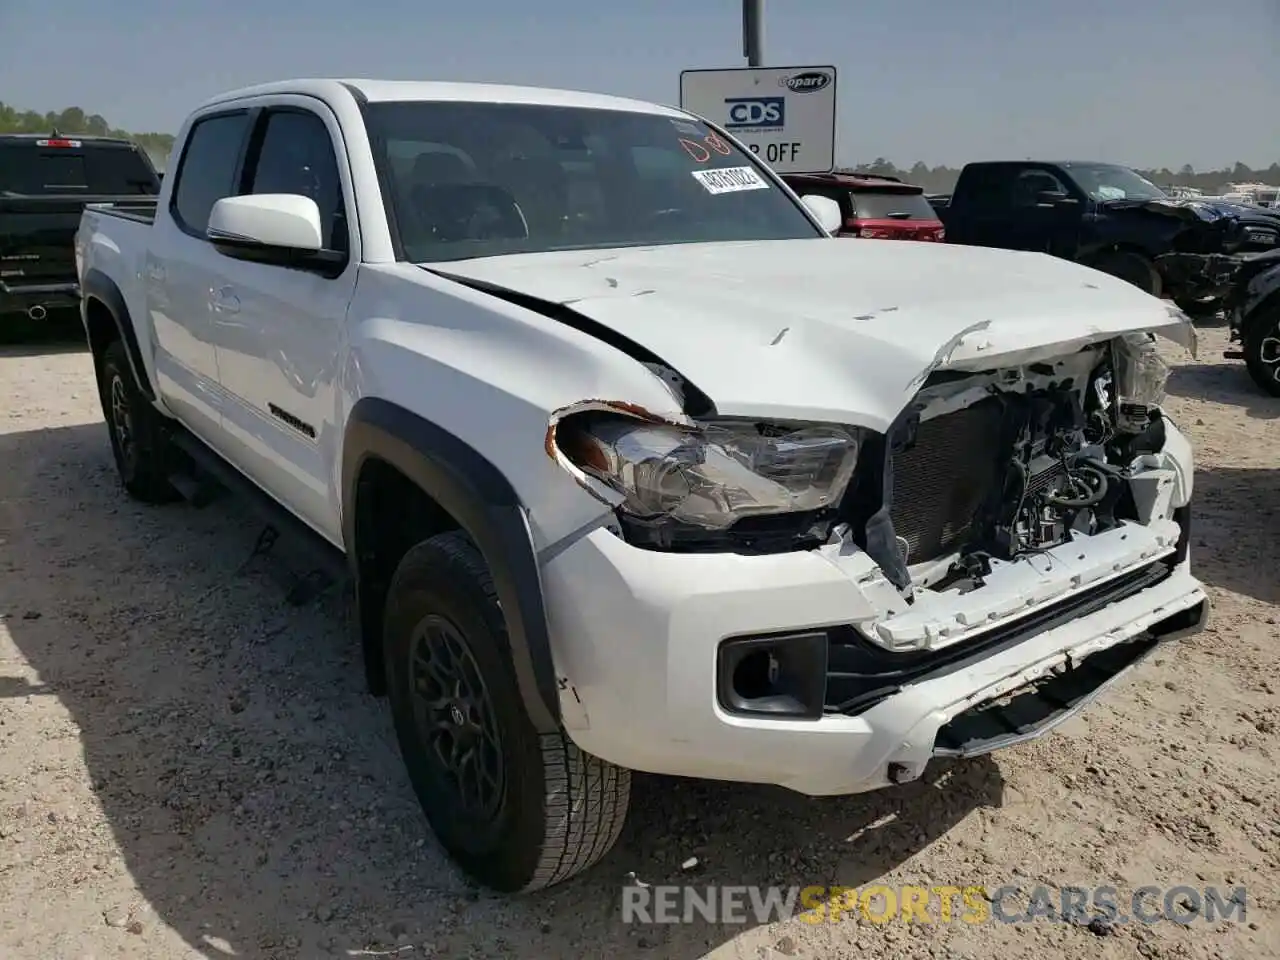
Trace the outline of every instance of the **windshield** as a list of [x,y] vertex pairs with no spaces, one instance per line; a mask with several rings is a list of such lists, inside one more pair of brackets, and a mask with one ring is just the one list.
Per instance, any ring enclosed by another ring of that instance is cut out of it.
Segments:
[[152,195],[158,193],[159,183],[153,169],[138,150],[130,145],[96,144],[91,141],[67,141],[75,146],[43,146],[37,139],[0,142],[0,192],[30,196],[53,195],[95,195],[99,196]]
[[461,102],[400,102],[369,105],[366,116],[387,205],[405,260],[435,262],[514,253],[703,242],[811,238],[823,236],[792,199],[773,183],[753,160],[700,122],[637,112],[515,104]]
[[1169,199],[1164,191],[1129,168],[1109,165],[1088,165],[1068,164],[1064,166],[1081,188],[1093,199],[1098,201],[1119,200],[1146,200]]

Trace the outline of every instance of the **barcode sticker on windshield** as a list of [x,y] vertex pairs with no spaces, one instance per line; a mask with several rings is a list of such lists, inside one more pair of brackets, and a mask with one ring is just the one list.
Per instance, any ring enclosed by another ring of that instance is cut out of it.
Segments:
[[768,189],[769,185],[752,167],[737,167],[700,170],[691,171],[691,175],[711,194],[719,194],[749,190]]

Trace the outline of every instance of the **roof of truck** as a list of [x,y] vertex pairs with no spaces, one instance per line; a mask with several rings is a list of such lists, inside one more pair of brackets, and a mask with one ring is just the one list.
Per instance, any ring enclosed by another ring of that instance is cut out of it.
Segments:
[[676,108],[639,100],[588,92],[539,87],[469,82],[353,79],[295,79],[268,83],[228,91],[206,101],[201,107],[253,96],[289,93],[309,94],[327,99],[353,94],[369,102],[410,101],[445,101],[506,103],[557,106],[650,113],[673,117],[688,117],[687,113]]

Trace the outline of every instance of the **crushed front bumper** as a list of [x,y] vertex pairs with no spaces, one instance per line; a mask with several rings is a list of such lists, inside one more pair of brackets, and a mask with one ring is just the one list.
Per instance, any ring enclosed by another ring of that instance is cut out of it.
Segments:
[[[991,618],[988,629],[968,633],[954,644],[912,653],[890,651],[858,639],[878,617],[866,584],[849,568],[813,551],[767,556],[661,554],[632,548],[605,530],[596,530],[548,562],[544,572],[566,728],[583,750],[632,769],[683,776],[777,784],[811,795],[856,793],[919,777],[932,756],[978,754],[1042,734],[1078,711],[1158,644],[1201,628],[1209,610],[1205,591],[1191,573],[1184,535],[1139,563],[1083,585],[1082,590],[1032,600]],[[740,646],[750,654],[771,653],[768,669],[744,672]],[[734,702],[731,691],[744,685],[762,694],[750,702]],[[1003,698],[1031,689],[1038,691],[1034,702],[1018,698],[996,710]],[[1147,528],[1127,527],[1099,537],[1136,537]],[[862,683],[861,699],[837,692],[852,680]],[[856,644],[864,657],[849,661],[849,645]],[[1053,683],[1054,676],[1070,676],[1070,687]],[[1114,555],[1097,543],[1100,559]]]

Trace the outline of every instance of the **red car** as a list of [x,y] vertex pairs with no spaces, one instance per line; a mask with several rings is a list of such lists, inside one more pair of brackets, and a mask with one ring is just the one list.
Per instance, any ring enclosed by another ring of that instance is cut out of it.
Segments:
[[925,196],[923,188],[905,183],[892,177],[858,173],[829,173],[825,174],[785,174],[782,179],[798,194],[818,194],[838,201],[845,223],[838,236],[877,239],[941,242],[945,236],[944,225]]

